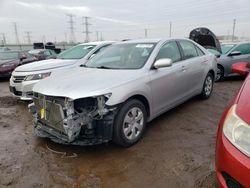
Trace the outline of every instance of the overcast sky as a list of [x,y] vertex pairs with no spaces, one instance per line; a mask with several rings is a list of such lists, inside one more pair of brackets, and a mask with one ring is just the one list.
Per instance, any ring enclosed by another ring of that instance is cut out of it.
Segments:
[[[70,39],[69,19],[65,14],[74,14],[75,37],[78,42],[84,41],[85,35],[81,32],[84,30],[82,16],[87,16],[91,17],[90,36],[90,40],[97,40],[96,31],[99,31],[99,39],[102,33],[104,40],[109,40],[131,38],[143,38],[145,28],[148,28],[148,37],[152,38],[165,37],[169,37],[169,22],[172,22],[172,37],[184,37],[188,36],[190,30],[196,27],[204,26],[209,28],[217,35],[223,35],[232,34],[233,23],[233,19],[236,19],[236,28],[235,33],[237,36],[250,37],[250,0],[170,0],[76,0],[0,0],[0,33],[6,33],[7,42],[15,43],[13,22],[17,22],[19,37],[20,42],[27,42],[27,38],[25,38],[25,31],[31,31],[32,41],[41,41],[44,35],[47,41],[61,41]],[[0,34],[0,41],[2,37]]]

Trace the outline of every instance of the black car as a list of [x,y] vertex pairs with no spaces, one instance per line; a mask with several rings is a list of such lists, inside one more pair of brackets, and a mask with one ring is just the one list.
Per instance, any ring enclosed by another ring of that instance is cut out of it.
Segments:
[[36,60],[43,60],[52,58],[56,58],[56,54],[57,55],[54,50],[46,49],[36,49],[28,51],[28,55],[29,54],[36,58]]

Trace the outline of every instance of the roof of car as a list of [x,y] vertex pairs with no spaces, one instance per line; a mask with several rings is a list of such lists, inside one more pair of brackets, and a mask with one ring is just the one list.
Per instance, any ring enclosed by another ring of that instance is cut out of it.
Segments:
[[134,39],[123,41],[120,42],[122,43],[156,43],[162,40],[158,38],[152,38],[150,39]]
[[33,54],[35,54],[46,51],[47,50],[49,49],[31,49],[33,50],[29,50],[28,53]]
[[245,41],[243,42],[230,42],[222,43],[222,45],[234,45],[245,44],[249,44],[250,42],[250,41]]
[[161,41],[174,40],[186,40],[193,41],[187,38],[147,38],[145,39],[139,39],[127,40],[119,43],[157,43]]
[[95,42],[82,43],[78,45],[96,45],[109,44],[116,42],[117,41],[93,41]]

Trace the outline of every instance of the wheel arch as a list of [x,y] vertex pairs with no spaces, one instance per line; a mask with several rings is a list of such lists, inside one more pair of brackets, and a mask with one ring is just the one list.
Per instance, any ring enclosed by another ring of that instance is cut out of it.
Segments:
[[213,76],[213,80],[215,80],[215,75],[216,77],[214,70],[210,69],[208,73],[211,73]]
[[132,99],[136,99],[143,103],[145,107],[147,113],[147,117],[150,117],[150,113],[151,113],[150,109],[150,105],[148,99],[144,96],[140,94],[136,94],[132,96],[127,99],[126,101],[128,101]]

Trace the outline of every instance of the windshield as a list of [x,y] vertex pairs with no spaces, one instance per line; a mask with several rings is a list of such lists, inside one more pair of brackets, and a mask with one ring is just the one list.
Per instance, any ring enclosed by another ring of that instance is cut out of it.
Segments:
[[64,51],[57,56],[57,59],[80,59],[86,56],[96,45],[80,45],[73,47]]
[[120,69],[138,69],[144,66],[153,49],[154,49],[155,43],[123,43],[125,44],[121,44],[113,45],[108,48],[102,52],[98,54],[92,59],[87,62],[85,66],[87,67],[96,68]]
[[235,45],[236,44],[225,44],[221,46],[222,48],[222,54],[225,54],[231,50]]
[[15,59],[19,59],[19,53],[17,52],[0,52],[0,60],[8,60]]

